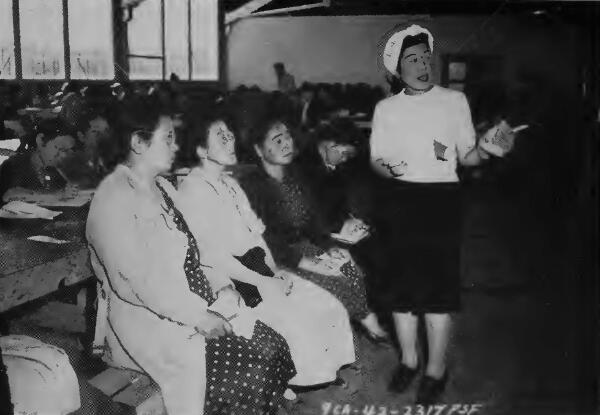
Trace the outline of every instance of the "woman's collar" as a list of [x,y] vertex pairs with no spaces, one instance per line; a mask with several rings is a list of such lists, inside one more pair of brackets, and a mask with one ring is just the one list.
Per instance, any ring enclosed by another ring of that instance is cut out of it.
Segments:
[[[126,177],[130,185],[136,190],[141,190],[150,192],[153,190],[149,186],[150,184],[148,183],[135,172],[132,168],[125,164],[119,164],[114,170],[118,172]],[[158,177],[150,183],[154,183]]]

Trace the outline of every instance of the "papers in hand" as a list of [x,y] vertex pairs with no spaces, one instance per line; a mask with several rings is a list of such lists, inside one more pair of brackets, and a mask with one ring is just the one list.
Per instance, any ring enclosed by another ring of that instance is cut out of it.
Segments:
[[41,219],[52,220],[63,212],[52,211],[30,203],[19,201],[11,201],[3,206],[0,210],[0,218],[17,219]]
[[26,238],[29,240],[40,242],[58,244],[63,244],[68,243],[71,241],[58,239],[52,237],[40,235],[35,235],[37,236],[33,236]]
[[355,244],[369,235],[369,229],[367,225],[359,219],[353,218],[349,218],[344,224],[340,232],[338,233],[332,233],[331,237],[341,242],[349,244]]
[[304,258],[299,264],[299,268],[303,269],[303,270],[323,275],[336,276],[341,276],[341,267],[348,261],[337,257],[332,257],[329,253],[325,253],[317,257],[309,258]]
[[480,144],[481,148],[487,152],[497,157],[503,157],[512,150],[517,133],[529,127],[528,125],[521,125],[516,127],[512,127],[504,120],[498,124],[491,128],[481,137]]

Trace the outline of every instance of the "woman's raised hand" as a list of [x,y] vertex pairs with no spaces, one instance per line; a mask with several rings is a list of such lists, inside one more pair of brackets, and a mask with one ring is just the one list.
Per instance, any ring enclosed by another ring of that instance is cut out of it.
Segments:
[[408,166],[406,162],[402,161],[398,163],[392,163],[381,158],[374,159],[373,165],[378,173],[386,177],[393,178],[399,177],[403,176],[406,172]]
[[495,125],[486,131],[479,140],[478,149],[498,157],[503,157],[514,148],[515,139],[518,132],[528,127],[525,125],[514,128],[509,125],[506,121],[502,120],[500,123]]

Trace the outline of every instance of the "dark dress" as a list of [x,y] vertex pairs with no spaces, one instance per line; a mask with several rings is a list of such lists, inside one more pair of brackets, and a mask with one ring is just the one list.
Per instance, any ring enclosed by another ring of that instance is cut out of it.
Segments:
[[[275,414],[281,403],[280,401],[289,381],[296,373],[287,342],[283,337],[264,323],[257,321],[252,338],[248,341],[245,337],[228,335],[217,339],[206,339],[206,374],[207,380],[206,389],[205,414]],[[201,268],[197,244],[181,214],[174,206],[173,202],[166,192],[158,185],[178,229],[188,237],[188,248],[184,268],[191,291],[205,299],[210,306],[216,299]]]
[[271,178],[261,169],[255,169],[238,178],[240,184],[246,193],[253,209],[266,226],[264,238],[277,263],[292,268],[303,278],[315,283],[335,296],[346,308],[351,318],[361,320],[369,313],[362,271],[350,263],[344,264],[341,269],[343,276],[327,276],[298,269],[298,265],[302,257],[310,257],[319,255],[335,245],[329,236],[331,229],[327,222],[318,212],[318,206],[309,189],[307,178],[296,168],[292,166],[281,183]]

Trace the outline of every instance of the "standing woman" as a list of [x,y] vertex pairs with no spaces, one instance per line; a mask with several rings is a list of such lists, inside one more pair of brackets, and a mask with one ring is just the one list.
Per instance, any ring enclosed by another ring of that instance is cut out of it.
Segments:
[[227,318],[213,310],[217,304],[239,304],[239,298],[229,279],[205,266],[203,256],[183,217],[175,205],[176,193],[168,181],[159,176],[170,169],[177,149],[172,119],[153,106],[140,103],[123,129],[124,159],[100,185],[91,204],[86,230],[91,256],[91,263],[100,285],[94,348],[104,353],[104,358],[111,366],[124,367],[147,373],[159,385],[168,414],[276,414],[288,381],[296,374],[285,339],[266,324],[256,320],[252,330],[239,334],[235,326],[251,311],[240,305],[235,314]]
[[474,166],[489,156],[477,145],[468,102],[463,93],[447,89],[433,84],[431,62],[433,47],[433,38],[429,30],[413,25],[396,33],[388,40],[384,52],[383,61],[387,70],[402,80],[404,87],[401,92],[380,102],[375,109],[370,140],[371,162],[375,171],[385,178],[379,187],[379,206],[377,230],[381,243],[382,256],[385,260],[377,281],[371,288],[382,307],[392,314],[402,354],[401,363],[393,375],[390,388],[397,392],[403,392],[409,386],[421,367],[417,351],[418,316],[424,315],[426,328],[429,358],[417,394],[417,402],[424,404],[435,403],[443,390],[448,378],[445,357],[451,331],[451,313],[460,311],[459,255],[461,223],[461,209],[457,165]]

